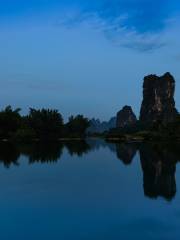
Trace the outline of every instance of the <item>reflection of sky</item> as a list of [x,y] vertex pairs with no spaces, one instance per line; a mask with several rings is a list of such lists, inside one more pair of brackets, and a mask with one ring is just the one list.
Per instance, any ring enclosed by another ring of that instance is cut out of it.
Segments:
[[[27,158],[22,156],[20,160],[20,166],[11,166],[8,170],[1,166],[0,186],[1,192],[0,201],[1,221],[0,219],[1,238],[6,240],[15,239],[65,239],[69,240],[74,239],[114,239],[118,238],[129,239],[177,239],[180,237],[179,232],[179,216],[176,214],[180,211],[179,204],[179,193],[177,193],[175,200],[169,203],[162,199],[154,200],[144,197],[143,188],[143,177],[138,154],[135,157],[132,164],[128,166],[124,166],[122,162],[116,158],[116,154],[107,148],[100,148],[100,149],[89,153],[81,158],[75,156],[72,157],[65,151],[61,158],[57,163],[47,164],[37,164],[27,165]],[[179,169],[176,170],[177,181],[179,177]]]
[[141,89],[143,76],[150,73],[162,74],[167,71],[171,71],[177,81],[176,102],[180,108],[179,93],[179,63],[180,59],[179,32],[179,19],[180,3],[176,0],[159,0],[155,1],[149,0],[101,0],[97,1],[69,0],[60,1],[54,0],[31,0],[27,1],[21,0],[8,0],[0,2],[0,28],[1,32],[0,43],[1,48],[0,57],[0,96],[1,107],[8,104],[22,107],[25,112],[29,106],[40,107],[44,106],[58,108],[66,118],[70,114],[82,113],[90,117],[99,117],[103,119],[107,119],[114,115],[124,104],[132,105],[138,115],[141,98]]

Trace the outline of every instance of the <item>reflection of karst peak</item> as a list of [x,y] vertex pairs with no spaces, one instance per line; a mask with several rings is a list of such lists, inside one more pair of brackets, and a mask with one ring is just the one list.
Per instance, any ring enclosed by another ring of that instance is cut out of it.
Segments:
[[111,152],[115,152],[116,154],[116,145],[114,143],[105,141],[103,139],[99,139],[91,138],[93,139],[88,139],[87,142],[91,150],[91,151],[96,150],[100,150],[101,148],[103,149],[108,148]]
[[136,155],[137,149],[139,149],[142,170],[143,172],[143,179],[144,193],[147,197],[154,198],[162,197],[168,200],[172,200],[176,194],[176,181],[175,176],[176,168],[176,164],[180,159],[180,149],[178,144],[174,144],[160,143],[162,144],[154,143],[111,143],[103,141],[92,141],[85,142],[87,141],[73,141],[51,142],[34,142],[30,144],[15,144],[7,142],[0,142],[0,160],[4,165],[5,167],[9,167],[14,164],[14,165],[18,165],[19,161],[18,161],[21,154],[26,155],[30,163],[55,163],[60,160],[63,153],[63,149],[66,148],[71,155],[76,155],[80,157],[84,154],[86,154],[94,150],[103,150],[109,148],[112,154],[116,154],[118,159],[119,159],[125,164],[131,164],[135,155]]
[[176,162],[174,156],[170,154],[167,150],[162,148],[163,147],[156,144],[157,145],[151,145],[143,144],[140,148],[140,154],[141,164],[143,172],[143,176],[144,194],[149,197],[152,198],[156,198],[160,196],[166,198],[164,199],[170,200],[175,196],[176,192],[176,182],[175,178],[176,166]]
[[131,144],[117,143],[116,146],[116,150],[118,159],[122,160],[124,164],[129,165],[127,164],[131,164],[132,161],[136,154],[137,148],[135,145],[136,144]]

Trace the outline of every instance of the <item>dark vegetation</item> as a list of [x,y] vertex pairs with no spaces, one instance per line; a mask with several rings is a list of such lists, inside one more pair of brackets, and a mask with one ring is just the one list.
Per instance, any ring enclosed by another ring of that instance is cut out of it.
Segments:
[[5,139],[10,140],[24,141],[39,140],[57,140],[61,138],[84,138],[86,135],[86,131],[89,126],[89,120],[82,115],[72,116],[70,117],[68,122],[64,123],[62,116],[57,110],[49,109],[42,109],[38,110],[30,108],[28,115],[24,116],[20,114],[21,109],[14,109],[13,110],[11,106],[7,106],[4,110],[0,111],[0,139],[3,140]]
[[164,141],[173,140],[180,140],[180,115],[178,115],[176,119],[174,121],[166,123],[160,120],[154,121],[153,123],[151,122],[147,123],[149,122],[144,123],[140,121],[138,121],[135,125],[122,128],[118,128],[112,129],[107,133],[105,135],[107,139],[109,138],[116,139],[116,138],[124,141],[131,140],[147,140],[145,141],[158,140]]
[[[42,109],[38,110],[30,108],[29,112],[25,117],[20,114],[21,109],[12,109],[11,105],[0,111],[0,112],[0,140],[5,140],[20,141],[22,142],[39,140],[42,141],[52,141],[65,138],[66,139],[70,138],[71,139],[79,138],[82,139],[86,137],[87,129],[89,128],[90,122],[88,119],[81,115],[73,116],[70,117],[67,123],[64,123],[62,116],[57,110],[49,109]],[[138,121],[132,126],[128,126],[121,128],[115,128],[100,134],[101,133],[88,134],[88,136],[100,137],[104,137],[112,139],[116,139],[124,141],[133,140],[175,140],[180,139],[180,115],[172,122],[165,123],[160,120],[153,122],[145,122]]]

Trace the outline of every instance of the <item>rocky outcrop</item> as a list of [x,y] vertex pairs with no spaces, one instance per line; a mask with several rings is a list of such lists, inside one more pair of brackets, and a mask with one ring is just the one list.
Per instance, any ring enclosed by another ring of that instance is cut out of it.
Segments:
[[140,113],[140,121],[145,122],[154,122],[158,120],[160,120],[163,122],[170,122],[174,120],[175,119],[177,115],[177,111],[175,107],[174,95],[175,89],[175,81],[173,77],[170,73],[167,73],[160,77],[159,77],[155,75],[150,75],[144,78],[143,91],[143,100]]
[[131,107],[129,106],[124,106],[122,110],[120,110],[117,114],[116,127],[118,128],[122,128],[132,126],[136,124],[137,120],[136,116],[133,111]]

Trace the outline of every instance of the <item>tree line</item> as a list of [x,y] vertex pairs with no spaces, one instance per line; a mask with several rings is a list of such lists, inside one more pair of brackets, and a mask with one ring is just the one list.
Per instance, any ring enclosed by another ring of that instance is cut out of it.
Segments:
[[21,109],[19,108],[14,109],[10,106],[7,106],[6,108],[0,111],[0,139],[7,139],[23,141],[30,140],[56,140],[62,138],[84,138],[86,135],[86,131],[90,123],[88,119],[82,115],[72,116],[69,119],[67,123],[65,123],[61,114],[58,110],[52,109],[44,109],[46,108],[38,109],[30,108],[28,114],[24,116],[20,115]]

